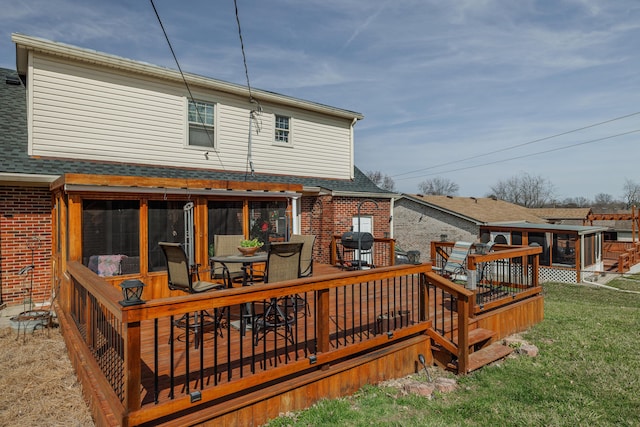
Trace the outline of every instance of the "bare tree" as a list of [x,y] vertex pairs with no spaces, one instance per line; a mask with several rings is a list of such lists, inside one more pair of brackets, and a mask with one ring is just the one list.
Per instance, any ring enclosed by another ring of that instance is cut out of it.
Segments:
[[615,201],[612,195],[605,193],[599,193],[595,195],[594,200],[594,205],[601,206],[607,206],[612,204],[616,202]]
[[429,195],[441,195],[454,196],[458,193],[459,187],[457,184],[450,180],[445,178],[436,177],[428,180],[423,181],[418,184],[419,193]]
[[607,212],[614,212],[621,209],[624,209],[626,203],[618,199],[615,199],[612,195],[604,193],[595,194],[593,208],[594,212],[598,212],[602,213]]
[[572,197],[566,198],[559,204],[565,207],[589,207],[592,205],[591,201],[587,198],[585,197],[580,196],[576,197]]
[[624,194],[623,197],[626,204],[626,208],[628,209],[635,205],[637,205],[640,200],[640,184],[637,183],[627,178],[626,177],[623,189]]
[[492,195],[506,201],[528,207],[542,207],[553,199],[554,187],[552,183],[542,176],[533,176],[527,173],[524,173],[518,176],[514,176],[506,180],[499,182],[491,187]]
[[395,191],[395,183],[393,179],[389,176],[379,171],[367,171],[365,175],[379,187],[385,190],[393,192]]

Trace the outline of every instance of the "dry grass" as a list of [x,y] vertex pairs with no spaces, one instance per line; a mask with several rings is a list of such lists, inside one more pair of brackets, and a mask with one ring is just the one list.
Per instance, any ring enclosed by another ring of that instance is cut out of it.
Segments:
[[94,426],[89,410],[82,397],[81,387],[77,380],[69,359],[64,341],[58,329],[37,330],[32,334],[18,336],[16,331],[9,328],[0,329],[0,426]]

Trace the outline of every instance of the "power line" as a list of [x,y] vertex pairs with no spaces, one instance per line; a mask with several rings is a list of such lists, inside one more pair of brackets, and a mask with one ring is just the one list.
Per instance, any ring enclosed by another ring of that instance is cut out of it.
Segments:
[[402,178],[396,179],[399,180],[412,179],[422,177],[437,175],[471,169],[482,167],[505,162],[529,157],[542,154],[558,151],[602,141],[639,132],[640,132],[640,129],[634,130],[618,134],[573,144],[542,151],[504,159],[496,160],[491,162],[475,165],[458,168],[445,171],[431,173],[423,175]]
[[498,153],[508,151],[525,146],[555,138],[584,130],[627,118],[640,114],[640,112],[637,112],[618,117],[578,128],[550,136],[537,139],[509,147],[496,150],[484,153],[461,159],[458,159],[443,163],[415,170],[394,175],[391,177],[396,177],[411,174],[452,164],[487,156]]
[[[194,104],[196,115],[208,138],[209,143],[216,153],[221,165],[222,169],[225,170],[222,160],[215,149],[213,138],[200,113],[199,109],[191,91],[190,87],[186,79],[176,55],[160,17],[153,0],[149,0],[153,9],[164,35],[177,67],[179,71],[185,86],[188,92],[190,101]],[[209,152],[207,151],[204,156],[208,159]]]
[[246,166],[249,170],[244,171],[246,172],[250,171],[252,177],[255,173],[252,155],[252,125],[255,120],[256,124],[256,133],[258,134],[261,128],[261,124],[258,118],[262,112],[262,108],[259,102],[253,98],[251,88],[246,57],[238,9],[237,0],[234,0],[235,14],[238,30],[245,73],[249,95],[249,102],[257,105],[256,109],[250,111],[249,118],[249,132],[248,137],[247,160],[247,164]]
[[237,4],[237,0],[234,0],[235,14],[238,30],[239,37],[240,41],[243,60],[247,85],[249,93],[249,99],[252,103],[254,101],[251,90],[251,87],[249,77],[248,68],[246,58],[242,33],[240,23],[238,8]]

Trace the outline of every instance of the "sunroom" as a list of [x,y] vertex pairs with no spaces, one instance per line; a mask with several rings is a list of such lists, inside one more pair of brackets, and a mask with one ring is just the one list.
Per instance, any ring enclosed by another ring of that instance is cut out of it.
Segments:
[[299,227],[297,212],[302,194],[302,185],[183,179],[164,179],[133,177],[114,177],[66,174],[50,186],[54,195],[55,241],[53,257],[61,267],[66,264],[65,260],[77,260],[110,283],[116,286],[124,280],[134,278],[139,279],[146,284],[144,297],[148,300],[170,296],[166,283],[166,262],[158,243],[162,241],[183,243],[193,262],[202,270],[206,270],[209,257],[213,255],[213,242],[216,235],[240,235],[263,242],[286,241]]
[[550,281],[555,281],[567,283],[579,283],[586,276],[603,270],[602,247],[602,237],[605,227],[552,224],[536,224],[524,223],[513,223],[489,224],[480,226],[480,239],[482,243],[491,242],[513,246],[539,246],[543,249],[539,259],[539,276],[541,282]]

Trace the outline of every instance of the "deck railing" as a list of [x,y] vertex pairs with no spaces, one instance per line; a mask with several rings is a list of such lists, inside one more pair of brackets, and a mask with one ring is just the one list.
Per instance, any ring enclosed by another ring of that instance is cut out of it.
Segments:
[[[429,264],[397,266],[364,271],[346,272],[291,281],[152,300],[140,305],[124,307],[117,302],[122,298],[118,291],[78,262],[69,262],[68,269],[71,285],[63,309],[72,319],[83,346],[80,350],[98,375],[98,382],[112,411],[127,425],[136,425],[192,410],[199,405],[215,404],[239,393],[247,393],[316,370],[330,369],[331,364],[426,331],[430,327],[425,277],[431,268]],[[284,318],[265,318],[262,314],[270,308],[279,310]]]
[[[473,292],[475,296],[471,302],[471,311],[475,313],[501,306],[501,300],[507,298],[512,300],[524,298],[539,291],[538,273],[539,263],[539,255],[543,250],[539,247],[494,245],[491,252],[485,253],[483,245],[475,245],[467,258],[465,272],[459,278],[465,288]],[[443,268],[449,253],[453,247],[454,242],[433,242],[431,251],[435,271],[444,272]]]
[[640,242],[605,242],[603,245],[603,252],[602,257],[606,264],[612,265],[617,265],[617,273],[624,273],[630,270],[632,266],[639,262],[640,262]]

